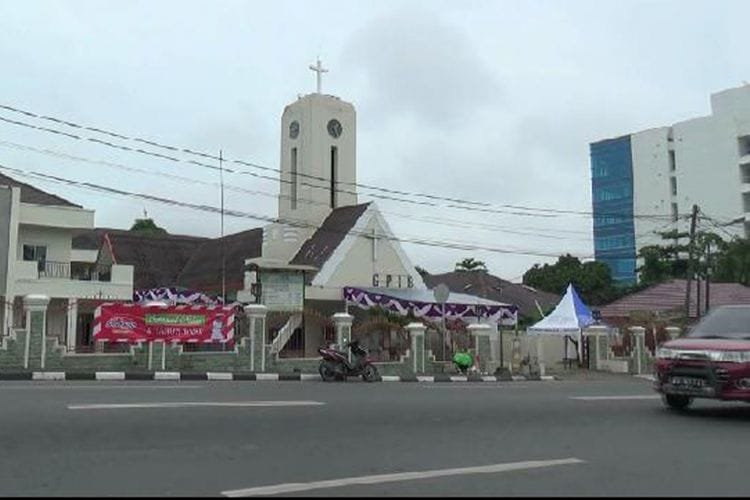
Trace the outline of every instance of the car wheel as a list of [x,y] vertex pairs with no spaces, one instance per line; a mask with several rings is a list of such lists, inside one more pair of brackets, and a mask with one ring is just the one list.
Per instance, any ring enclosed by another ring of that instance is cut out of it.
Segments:
[[682,395],[667,394],[662,396],[662,399],[664,403],[668,408],[676,410],[684,410],[688,408],[691,404],[693,400],[691,397]]

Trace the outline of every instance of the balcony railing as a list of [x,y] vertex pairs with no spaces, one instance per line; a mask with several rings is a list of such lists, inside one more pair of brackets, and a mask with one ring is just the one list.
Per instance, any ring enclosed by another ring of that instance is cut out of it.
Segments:
[[96,281],[107,282],[111,281],[111,266],[96,266],[92,268],[85,268],[71,269],[71,262],[43,261],[39,261],[37,264],[39,278],[65,279],[69,279],[81,281]]

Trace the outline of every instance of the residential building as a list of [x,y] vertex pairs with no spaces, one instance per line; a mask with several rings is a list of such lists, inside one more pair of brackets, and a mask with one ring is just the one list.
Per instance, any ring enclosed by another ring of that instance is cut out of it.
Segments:
[[30,185],[0,174],[0,292],[3,298],[2,317],[3,333],[8,334],[11,328],[22,326],[25,321],[21,299],[28,294],[44,294],[51,298],[46,328],[48,337],[55,337],[70,349],[87,340],[95,306],[104,301],[131,300],[133,291],[133,267],[126,265],[96,265],[98,252],[91,248],[74,248],[73,239],[76,232],[85,229],[92,229],[94,225],[94,212]]
[[747,237],[750,233],[750,86],[746,85],[711,95],[711,115],[596,142],[590,144],[594,244],[596,260],[609,264],[615,281],[631,284],[637,280],[638,250],[647,245],[662,244],[663,240],[658,233],[671,230],[688,231],[693,204],[698,205],[702,216],[699,229],[711,230],[726,238],[734,236]]

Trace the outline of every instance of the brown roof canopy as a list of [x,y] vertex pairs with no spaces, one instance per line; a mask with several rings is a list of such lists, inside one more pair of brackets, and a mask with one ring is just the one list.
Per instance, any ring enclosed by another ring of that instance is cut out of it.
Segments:
[[446,285],[451,292],[469,294],[494,301],[512,304],[518,307],[521,316],[534,317],[538,312],[535,302],[536,300],[543,309],[556,305],[560,300],[561,296],[532,288],[525,285],[513,283],[495,276],[485,271],[457,271],[434,275],[427,273],[422,276],[425,283],[428,287],[433,288],[442,283]]
[[58,196],[47,192],[3,174],[0,174],[0,185],[6,185],[12,187],[19,187],[21,192],[20,195],[21,202],[25,203],[52,206],[64,206],[69,207],[82,208],[81,206],[72,203]]
[[[664,313],[674,312],[684,314],[685,300],[687,288],[687,280],[674,279],[666,282],[657,284],[643,290],[621,298],[600,309],[602,318],[628,317],[631,313],[645,311]],[[725,305],[750,304],[750,288],[738,283],[710,283],[710,307]],[[698,294],[698,285],[694,280],[691,285],[690,317],[697,317],[696,307]],[[706,283],[702,282],[700,287],[701,305],[701,312],[705,311]]]
[[225,257],[225,277],[228,290],[238,290],[243,288],[244,265],[245,259],[260,257],[262,252],[263,228],[256,228],[219,238],[205,241],[196,249],[180,273],[177,280],[180,286],[207,291],[221,292],[222,258],[222,246]]

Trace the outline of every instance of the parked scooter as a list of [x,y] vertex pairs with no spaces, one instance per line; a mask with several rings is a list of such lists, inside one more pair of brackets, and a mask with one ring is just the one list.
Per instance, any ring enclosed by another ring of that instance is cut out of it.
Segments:
[[371,382],[378,379],[378,370],[369,357],[369,351],[356,340],[346,343],[345,347],[351,350],[352,356],[352,362],[349,361],[348,353],[336,349],[332,346],[317,348],[322,357],[319,367],[319,373],[324,381],[343,380],[350,376],[361,376],[364,381]]

